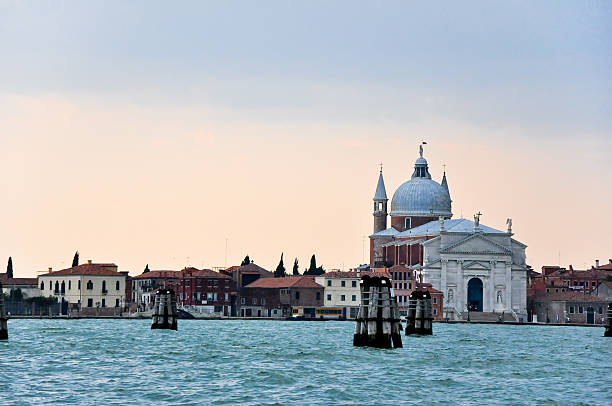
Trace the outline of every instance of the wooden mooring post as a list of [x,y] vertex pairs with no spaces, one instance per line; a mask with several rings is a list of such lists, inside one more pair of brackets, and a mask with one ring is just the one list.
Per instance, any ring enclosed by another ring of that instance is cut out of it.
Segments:
[[432,311],[431,296],[429,292],[420,290],[414,290],[409,297],[409,306],[407,318],[407,323],[405,333],[407,335],[417,334],[418,335],[433,335],[432,327],[433,321]]
[[8,326],[7,321],[8,319],[5,314],[4,299],[3,291],[2,287],[2,283],[0,283],[0,340],[7,340],[8,338]]
[[160,289],[155,293],[154,310],[152,321],[151,329],[166,329],[177,330],[177,323],[178,315],[175,292],[171,289]]
[[612,337],[612,303],[609,303],[607,309],[607,322],[606,324],[604,336],[607,337]]
[[365,275],[361,278],[360,285],[361,301],[356,324],[353,342],[354,346],[367,346],[379,348],[402,348],[401,331],[401,324],[399,316],[399,311],[395,297],[391,295],[391,283],[389,279],[385,277],[381,277]]

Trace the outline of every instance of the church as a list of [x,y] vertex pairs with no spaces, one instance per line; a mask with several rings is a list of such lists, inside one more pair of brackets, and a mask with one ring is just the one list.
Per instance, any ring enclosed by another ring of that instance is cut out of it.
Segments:
[[[507,230],[498,230],[480,223],[480,212],[474,216],[474,221],[452,218],[450,191],[445,170],[440,183],[433,180],[421,146],[411,179],[399,186],[393,195],[389,212],[385,185],[381,168],[373,201],[374,232],[370,237],[370,267],[393,270],[404,269],[412,277],[422,276],[423,281],[444,294],[444,318],[452,320],[503,320],[526,321],[526,290],[527,266],[525,253],[526,245],[513,238],[512,220],[507,218]],[[390,272],[403,278],[406,272]]]

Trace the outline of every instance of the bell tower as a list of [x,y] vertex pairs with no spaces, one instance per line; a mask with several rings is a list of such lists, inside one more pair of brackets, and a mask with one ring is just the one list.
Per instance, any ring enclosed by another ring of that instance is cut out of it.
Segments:
[[374,209],[373,213],[374,219],[374,233],[387,229],[387,204],[388,200],[385,187],[382,171],[382,163],[381,167],[375,195],[373,199],[374,203]]

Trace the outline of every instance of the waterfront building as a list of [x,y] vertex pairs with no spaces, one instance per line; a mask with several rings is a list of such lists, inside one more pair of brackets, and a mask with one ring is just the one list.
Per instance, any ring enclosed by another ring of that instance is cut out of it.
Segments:
[[350,271],[333,271],[314,277],[315,282],[324,287],[324,307],[342,308],[342,317],[348,319],[356,319],[361,300],[360,285],[361,277],[365,275],[374,276],[382,276],[391,279],[389,273],[383,270],[378,272],[354,270]]
[[2,293],[10,294],[12,290],[19,290],[23,298],[37,297],[40,296],[40,291],[37,282],[37,278],[9,278],[7,273],[0,273],[0,282],[2,285]]
[[232,281],[231,290],[231,302],[232,316],[237,316],[243,313],[241,310],[241,289],[251,283],[261,278],[273,278],[273,273],[252,262],[248,264],[240,266],[233,266],[221,271],[223,273],[231,277]]
[[181,272],[172,270],[151,270],[131,278],[132,292],[131,300],[138,310],[143,311],[150,309],[154,305],[155,290],[162,288],[169,288],[177,284],[181,278]]
[[568,291],[551,292],[538,295],[534,300],[534,305],[533,322],[566,324],[570,323],[581,324],[604,324],[605,320],[607,304],[609,301],[586,292]]
[[573,266],[569,264],[569,269],[564,268],[557,266],[542,266],[541,278],[535,281],[537,288],[550,292],[554,289],[558,290],[560,286],[565,287],[570,290],[590,292],[596,289],[598,285],[606,281],[609,276],[612,276],[612,268],[606,266],[600,267],[598,263],[596,265],[586,270],[574,270]]
[[[526,277],[528,268],[525,256],[525,245],[512,238],[511,219],[507,220],[508,230],[502,231],[480,224],[480,213],[474,216],[474,221],[463,219],[452,219],[450,191],[445,171],[440,184],[433,180],[421,146],[411,179],[400,186],[392,196],[390,212],[386,211],[388,200],[381,169],[374,197],[374,232],[370,237],[370,264],[373,269],[403,267],[416,278],[415,272],[422,274],[424,283],[428,283],[445,296],[444,318],[465,320],[468,311],[491,313],[507,313],[517,320],[526,320]],[[393,279],[393,283],[407,284],[407,280]],[[387,228],[387,217],[390,217],[391,226]],[[400,272],[403,278],[406,273]]]
[[314,317],[315,308],[324,306],[324,287],[316,282],[313,276],[294,276],[279,278],[260,278],[242,288],[240,292],[240,317],[290,317],[294,307],[303,307],[305,317]]
[[180,280],[175,286],[178,296],[178,301],[181,306],[189,306],[195,311],[201,313],[228,316],[231,314],[231,300],[230,296],[231,288],[231,277],[222,273],[216,272],[209,269],[200,269],[189,267],[180,271]]
[[94,315],[119,315],[126,304],[126,289],[127,271],[118,271],[117,265],[110,263],[93,263],[89,260],[88,263],[57,271],[50,269],[48,273],[38,276],[38,284],[42,296],[49,296],[56,297],[61,304],[61,314]]

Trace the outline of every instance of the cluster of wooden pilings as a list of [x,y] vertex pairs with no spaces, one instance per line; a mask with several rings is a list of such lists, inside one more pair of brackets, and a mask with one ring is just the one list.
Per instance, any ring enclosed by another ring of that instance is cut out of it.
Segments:
[[406,328],[404,333],[407,335],[417,334],[420,335],[432,335],[433,333],[432,329],[433,319],[431,297],[430,292],[419,290],[414,290],[409,297],[409,303]]
[[166,329],[177,330],[178,325],[177,321],[178,315],[175,290],[169,289],[160,289],[156,292],[155,297],[151,329]]
[[5,314],[4,299],[3,291],[2,287],[2,283],[0,283],[0,340],[7,340],[8,338],[8,327],[7,320],[8,320]]
[[612,337],[612,303],[609,303],[607,309],[607,318],[605,330],[604,335],[606,337]]
[[396,299],[391,293],[391,283],[389,279],[385,277],[381,277],[365,275],[361,278],[360,285],[361,301],[355,329],[353,346],[367,346],[379,348],[402,348],[401,332],[402,328],[399,315],[399,311]]

